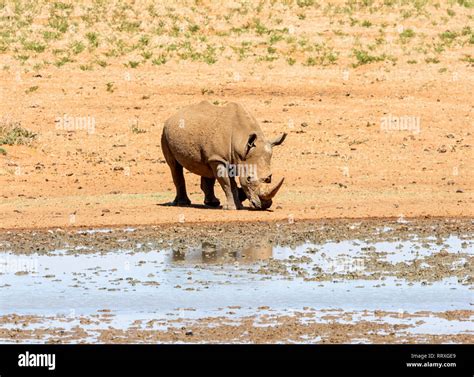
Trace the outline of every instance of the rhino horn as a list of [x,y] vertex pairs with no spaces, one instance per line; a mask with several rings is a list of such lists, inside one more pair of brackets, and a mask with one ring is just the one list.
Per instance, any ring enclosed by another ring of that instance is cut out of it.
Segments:
[[270,200],[274,197],[281,187],[284,181],[283,177],[279,182],[272,187],[270,185],[266,185],[262,187],[258,196],[262,199],[265,200]]

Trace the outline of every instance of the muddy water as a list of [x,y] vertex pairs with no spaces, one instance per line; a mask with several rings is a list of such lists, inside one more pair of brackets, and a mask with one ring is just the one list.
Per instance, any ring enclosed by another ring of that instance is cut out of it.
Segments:
[[[252,242],[243,244],[217,241],[213,235],[202,234],[198,243],[191,244],[167,233],[140,229],[86,230],[65,233],[61,230],[23,235],[5,233],[0,244],[0,304],[2,329],[0,341],[88,341],[145,341],[134,332],[147,330],[146,337],[170,334],[170,328],[221,329],[225,334],[206,334],[199,341],[252,341],[244,337],[226,338],[230,330],[222,327],[229,325],[246,328],[250,318],[254,327],[271,327],[288,320],[301,327],[297,340],[310,342],[331,339],[324,328],[316,331],[322,335],[315,336],[308,326],[324,325],[355,326],[366,324],[380,337],[387,333],[396,338],[438,336],[446,336],[445,341],[460,341],[449,336],[473,336],[473,320],[472,260],[474,252],[474,240],[469,226],[444,229],[438,225],[430,231],[413,233],[408,225],[399,223],[365,226],[361,223],[349,223],[340,226],[332,224],[327,233],[333,236],[324,238],[326,225],[311,224],[313,238],[297,227],[279,229],[292,230],[293,243],[286,244],[272,240],[271,232],[252,238]],[[364,329],[345,340],[355,342],[380,341],[380,338],[367,339]],[[290,333],[268,341],[289,341],[295,335]],[[166,336],[158,341],[174,341]]]

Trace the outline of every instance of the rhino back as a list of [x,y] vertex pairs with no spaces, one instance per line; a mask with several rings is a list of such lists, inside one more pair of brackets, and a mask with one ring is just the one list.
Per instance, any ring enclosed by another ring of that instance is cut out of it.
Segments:
[[183,167],[192,172],[199,175],[212,177],[212,172],[209,166],[209,160],[216,156],[224,159],[228,158],[230,149],[231,125],[223,120],[222,112],[220,107],[212,105],[206,101],[201,103],[183,108],[165,122],[163,131],[168,143],[169,148],[175,158]]
[[256,120],[240,105],[236,103],[230,103],[225,106],[215,106],[206,101],[183,108],[165,122],[164,133],[168,141],[170,150],[178,162],[191,172],[204,176],[213,176],[208,163],[212,160],[221,160],[231,163],[235,163],[236,156],[245,146],[250,133],[255,132],[263,139],[263,134]]

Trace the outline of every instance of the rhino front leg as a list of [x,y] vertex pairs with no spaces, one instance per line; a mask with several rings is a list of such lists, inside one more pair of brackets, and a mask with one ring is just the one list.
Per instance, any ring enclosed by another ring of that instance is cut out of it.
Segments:
[[[214,173],[226,196],[226,203],[222,208],[229,210],[241,209],[242,207],[241,201],[239,199],[238,187],[236,183],[234,178],[227,175],[223,175],[219,173],[225,171],[225,165],[221,164],[214,164],[213,169]],[[219,170],[219,165],[222,167]]]
[[238,188],[234,178],[226,177],[219,177],[217,179],[225,193],[227,202],[222,209],[231,210],[241,209],[242,205],[239,199]]
[[201,177],[201,188],[205,195],[205,197],[204,204],[211,207],[217,207],[221,204],[218,198],[216,198],[214,191],[214,187],[216,179],[214,178]]

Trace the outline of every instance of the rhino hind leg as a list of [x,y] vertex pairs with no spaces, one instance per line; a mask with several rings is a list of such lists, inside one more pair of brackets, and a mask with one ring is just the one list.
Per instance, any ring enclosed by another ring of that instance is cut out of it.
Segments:
[[173,180],[176,190],[176,196],[172,204],[178,206],[190,206],[191,202],[187,194],[185,181],[183,171],[183,166],[175,159],[170,150],[165,136],[162,134],[162,149],[165,159],[168,164],[170,168]]
[[201,188],[205,195],[205,198],[204,203],[206,206],[213,207],[217,207],[221,204],[219,200],[215,195],[214,191],[214,187],[216,179],[214,178],[201,177]]
[[173,181],[175,185],[176,189],[176,196],[172,204],[178,206],[190,206],[191,202],[187,194],[184,176],[183,171],[183,167],[175,160],[173,164],[169,164],[171,170]]
[[172,204],[178,206],[188,206],[192,204],[187,194],[184,176],[183,171],[183,167],[176,160],[176,164],[172,167],[170,166],[173,179],[174,183],[176,187],[176,196]]

